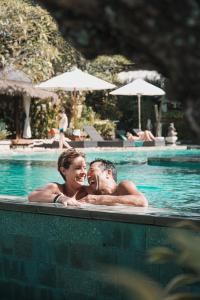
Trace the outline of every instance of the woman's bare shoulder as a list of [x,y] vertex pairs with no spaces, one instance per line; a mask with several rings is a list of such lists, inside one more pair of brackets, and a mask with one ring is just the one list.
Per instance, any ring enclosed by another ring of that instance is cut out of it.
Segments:
[[37,189],[38,190],[48,190],[46,189],[54,191],[60,190],[62,185],[58,183],[54,182],[51,182],[42,187]]

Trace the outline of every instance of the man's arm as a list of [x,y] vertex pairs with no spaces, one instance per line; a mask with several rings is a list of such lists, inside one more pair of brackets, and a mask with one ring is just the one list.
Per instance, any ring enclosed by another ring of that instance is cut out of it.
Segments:
[[126,204],[126,200],[125,199],[127,196],[127,201],[130,203],[127,203],[127,204],[136,206],[140,206],[144,207],[148,206],[148,201],[144,195],[140,192],[139,192],[137,188],[133,182],[128,180],[124,180],[118,184],[117,190],[116,192],[117,196],[122,197],[120,203],[125,204]]
[[108,195],[92,195],[90,194],[80,200],[81,201],[97,205],[114,205],[119,204],[130,205],[140,207],[147,207],[148,205],[147,201],[146,201],[143,199],[139,199],[138,197],[131,195],[118,196]]
[[146,198],[142,193],[138,191],[135,185],[130,181],[126,180],[127,181],[122,181],[118,186],[116,191],[114,195],[92,195],[90,194],[83,198],[82,200],[89,203],[93,204],[102,205],[111,205],[120,204],[136,206],[141,207],[146,207],[148,206],[148,202]]

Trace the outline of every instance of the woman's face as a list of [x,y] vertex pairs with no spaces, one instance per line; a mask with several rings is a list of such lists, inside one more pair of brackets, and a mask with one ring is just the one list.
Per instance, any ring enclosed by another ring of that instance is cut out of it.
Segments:
[[76,158],[72,161],[72,162],[68,169],[62,168],[62,172],[66,179],[68,185],[74,188],[79,188],[79,187],[84,185],[84,181],[86,176],[86,163],[84,158],[80,156]]

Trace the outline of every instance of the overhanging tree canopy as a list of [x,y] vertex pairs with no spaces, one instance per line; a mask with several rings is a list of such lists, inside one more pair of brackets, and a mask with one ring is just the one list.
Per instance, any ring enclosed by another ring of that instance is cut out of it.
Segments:
[[18,69],[22,70],[31,77],[34,82],[39,82],[48,79],[56,72],[62,72],[75,64],[84,64],[84,58],[67,42],[63,39],[58,30],[56,23],[46,10],[37,5],[32,1],[16,0],[1,0],[0,5],[0,66],[1,68],[7,65],[13,65]]
[[89,58],[94,57],[100,54],[116,54],[120,53],[137,62],[137,67],[141,69],[145,67],[156,69],[165,77],[169,78],[174,100],[179,101],[183,104],[192,128],[194,129],[200,138],[200,112],[199,108],[200,98],[199,90],[200,74],[200,62],[199,58],[200,48],[199,38],[200,26],[199,18],[200,12],[200,2],[196,0],[192,1],[184,0],[179,1],[169,0],[164,0],[160,1],[154,0],[133,0],[129,1],[119,0],[110,0],[82,1],[80,6],[80,0],[68,1],[57,0],[56,2],[49,0],[37,0],[47,7],[58,21],[59,26],[66,38],[71,38],[77,48]]

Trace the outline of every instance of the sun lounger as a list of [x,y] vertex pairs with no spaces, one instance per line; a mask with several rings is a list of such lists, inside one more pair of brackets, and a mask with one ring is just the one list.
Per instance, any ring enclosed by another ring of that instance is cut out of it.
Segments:
[[71,147],[76,148],[86,148],[90,147],[94,148],[92,147],[97,147],[97,141],[93,141],[86,140],[82,141],[74,141],[68,142]]
[[100,135],[94,127],[89,125],[86,125],[83,127],[85,131],[90,137],[92,141],[104,141],[103,137]]
[[125,133],[125,130],[118,130],[117,132],[117,136],[124,141],[127,141],[128,140],[126,136],[125,135],[126,131]]
[[34,141],[33,140],[25,139],[15,139],[11,140],[11,147],[14,148],[19,148],[19,147],[21,148],[30,147],[34,145]]
[[155,140],[153,141],[145,141],[143,142],[143,146],[148,146],[146,147],[151,146],[164,146],[166,145],[165,140],[165,138],[163,137],[155,137]]
[[[49,140],[47,139],[37,143],[34,143],[34,147],[39,147],[53,149],[58,149],[59,147],[59,140],[51,139]],[[84,141],[68,141],[69,146],[70,146],[74,148],[82,148],[93,147],[97,147],[97,142],[95,141],[90,141],[86,140]],[[63,149],[65,149],[67,148],[64,144],[63,147]]]
[[134,128],[133,131],[137,136],[140,131],[141,133],[141,130],[137,128]]

